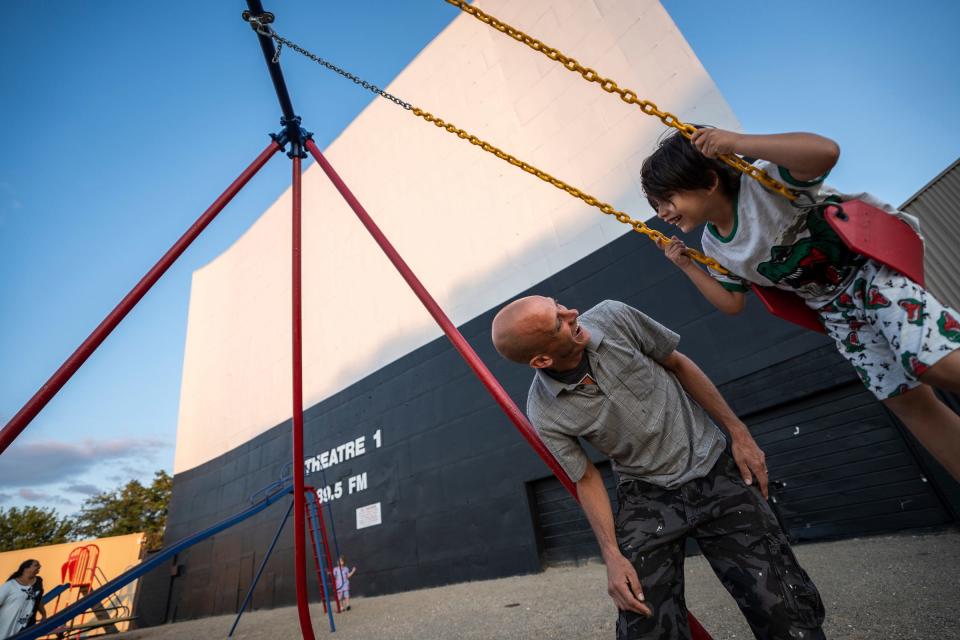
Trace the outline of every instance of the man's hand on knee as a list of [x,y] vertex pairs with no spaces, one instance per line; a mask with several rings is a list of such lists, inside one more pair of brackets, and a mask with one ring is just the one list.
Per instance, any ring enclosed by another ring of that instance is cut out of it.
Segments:
[[652,616],[652,610],[645,602],[639,578],[632,563],[622,555],[618,554],[605,560],[608,574],[608,593],[614,601],[618,609],[629,611],[645,616]]

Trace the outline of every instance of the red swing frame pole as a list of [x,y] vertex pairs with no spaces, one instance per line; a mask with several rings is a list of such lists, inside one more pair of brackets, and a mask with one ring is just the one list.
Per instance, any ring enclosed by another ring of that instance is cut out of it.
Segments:
[[304,527],[306,519],[304,490],[303,437],[302,367],[301,262],[301,199],[302,151],[303,137],[310,135],[299,127],[300,119],[295,114],[272,39],[252,19],[272,21],[273,16],[266,13],[260,0],[247,0],[248,11],[244,13],[244,19],[250,21],[256,33],[283,115],[281,122],[285,129],[285,135],[291,144],[290,156],[293,161],[292,194],[292,290],[293,410],[292,421],[294,497],[294,529],[295,583],[299,620],[304,640],[314,640],[307,598],[305,543]]
[[191,226],[143,277],[31,398],[4,427],[0,434],[0,454],[2,454],[93,353],[112,331],[179,257],[235,196],[281,147],[273,140],[264,150]]
[[305,145],[345,200],[439,326],[521,434],[571,494],[578,499],[576,488],[572,481],[540,439],[527,419],[452,322],[447,316],[339,176],[312,140],[307,140]]
[[295,583],[299,621],[304,640],[315,640],[307,597],[305,542],[306,508],[304,475],[303,436],[302,365],[302,307],[301,204],[301,161],[298,144],[294,144],[292,154],[292,271],[292,400],[293,404],[292,423],[292,453],[293,459],[292,472],[294,483],[294,533]]

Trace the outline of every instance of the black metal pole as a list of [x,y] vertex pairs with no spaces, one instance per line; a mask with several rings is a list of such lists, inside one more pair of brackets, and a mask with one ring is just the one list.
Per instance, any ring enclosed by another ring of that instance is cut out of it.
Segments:
[[[274,63],[275,49],[273,40],[269,37],[258,32],[257,36],[280,104],[284,119],[288,122],[292,122],[296,118],[292,103],[279,62]],[[266,13],[260,0],[247,0],[247,5],[252,17],[260,17]]]

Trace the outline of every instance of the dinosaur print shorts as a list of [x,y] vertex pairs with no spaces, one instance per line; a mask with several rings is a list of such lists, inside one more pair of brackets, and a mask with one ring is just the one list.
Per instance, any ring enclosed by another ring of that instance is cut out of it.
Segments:
[[888,399],[920,385],[919,377],[942,358],[960,348],[960,314],[943,304],[921,286],[887,266],[868,260],[861,268],[851,284],[829,303],[818,310],[829,336],[834,339],[842,355],[853,365],[865,386],[879,399]]

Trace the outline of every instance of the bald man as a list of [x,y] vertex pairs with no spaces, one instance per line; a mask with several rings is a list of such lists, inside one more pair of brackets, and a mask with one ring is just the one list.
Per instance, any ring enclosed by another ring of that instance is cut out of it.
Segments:
[[[822,639],[823,606],[815,586],[797,562],[767,502],[767,471],[763,452],[705,374],[691,360],[676,350],[679,336],[627,304],[608,300],[581,314],[549,297],[529,296],[510,303],[495,316],[492,328],[493,344],[503,357],[536,369],[527,401],[527,415],[548,447],[577,486],[580,501],[598,541],[608,574],[608,591],[619,610],[617,639],[671,640],[690,637],[683,594],[683,563],[686,538],[693,535],[721,581],[738,603],[757,638],[772,640]],[[615,522],[602,478],[577,439],[581,437],[611,459],[619,477],[617,518]],[[726,452],[727,440],[715,423],[722,425],[730,436],[732,456]]]

